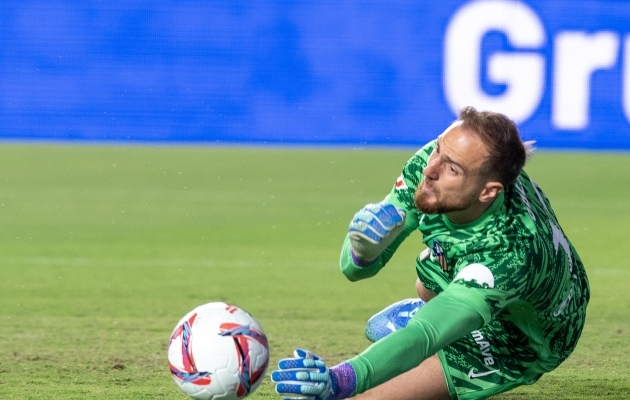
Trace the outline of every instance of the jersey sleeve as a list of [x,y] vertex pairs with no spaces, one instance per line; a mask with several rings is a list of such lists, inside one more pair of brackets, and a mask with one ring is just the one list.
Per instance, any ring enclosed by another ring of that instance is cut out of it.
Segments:
[[421,213],[414,204],[414,194],[417,186],[422,179],[422,172],[435,145],[435,141],[432,141],[417,152],[408,160],[390,193],[386,196],[383,202],[389,203],[406,212],[405,227],[401,234],[391,243],[375,261],[368,265],[357,265],[353,260],[349,238],[346,234],[342,247],[340,258],[340,267],[343,274],[351,281],[355,281],[371,277],[377,274],[388,262],[405,239],[418,228]]
[[[357,385],[354,395],[358,394],[375,387],[417,366],[424,360],[451,343],[459,339],[472,331],[480,328],[484,323],[484,319],[480,313],[479,307],[481,304],[481,312],[487,314],[482,301],[473,293],[469,293],[470,297],[462,297],[448,289],[434,298],[419,310],[406,327],[390,334],[372,345],[362,353],[348,361],[356,371]],[[448,318],[443,317],[448,314]]]

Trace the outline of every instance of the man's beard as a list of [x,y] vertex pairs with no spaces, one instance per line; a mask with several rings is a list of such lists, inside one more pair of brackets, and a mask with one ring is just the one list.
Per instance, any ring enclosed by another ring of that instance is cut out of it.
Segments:
[[[425,183],[424,180],[418,187],[414,195],[414,203],[419,210],[425,214],[443,214],[445,213],[464,210],[470,207],[476,197],[470,194],[454,197],[449,197],[433,202],[429,202],[429,197],[432,195],[421,189]],[[439,197],[439,193],[436,189],[432,188],[433,195],[436,199]]]

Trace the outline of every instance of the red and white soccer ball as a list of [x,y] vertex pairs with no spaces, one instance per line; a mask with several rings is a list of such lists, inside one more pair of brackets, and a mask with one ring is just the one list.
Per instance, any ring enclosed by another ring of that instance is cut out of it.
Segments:
[[243,399],[253,392],[263,380],[269,359],[268,341],[260,324],[246,311],[238,307],[220,302],[215,302],[199,306],[184,316],[177,324],[171,336],[168,348],[168,361],[173,378],[179,387],[192,398],[200,400],[230,400]]

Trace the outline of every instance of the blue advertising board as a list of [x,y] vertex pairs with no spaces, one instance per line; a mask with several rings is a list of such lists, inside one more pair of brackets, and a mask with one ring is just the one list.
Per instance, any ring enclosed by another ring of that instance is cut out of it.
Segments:
[[172,141],[176,142],[418,146],[435,137],[456,117],[458,109],[466,105],[505,113],[518,123],[524,138],[537,140],[539,148],[630,149],[630,2],[624,0],[430,1],[270,0],[106,1],[4,0],[0,6],[0,139],[110,141]]

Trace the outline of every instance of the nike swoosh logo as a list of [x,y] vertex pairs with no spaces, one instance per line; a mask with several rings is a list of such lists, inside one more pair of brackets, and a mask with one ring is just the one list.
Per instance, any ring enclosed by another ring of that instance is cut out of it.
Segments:
[[468,376],[471,380],[472,379],[485,376],[498,372],[498,370],[493,370],[479,373],[475,373],[472,368],[471,368],[468,374]]

